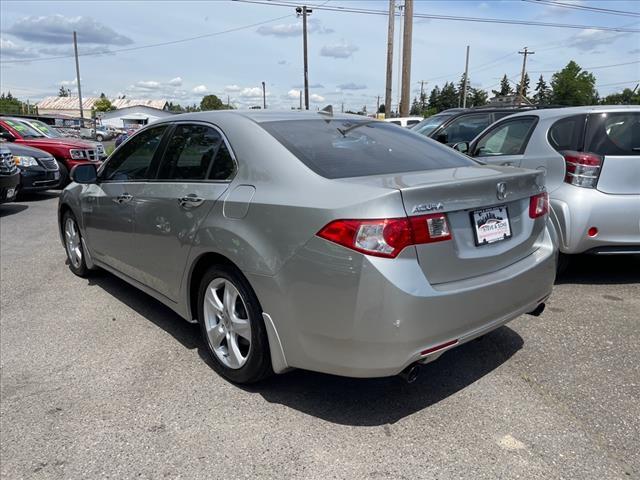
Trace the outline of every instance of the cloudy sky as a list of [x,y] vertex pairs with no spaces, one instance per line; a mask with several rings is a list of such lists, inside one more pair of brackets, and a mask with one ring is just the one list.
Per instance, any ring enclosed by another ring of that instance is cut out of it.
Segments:
[[[72,56],[72,30],[78,32],[83,95],[92,96],[103,92],[111,97],[124,94],[130,98],[163,98],[184,104],[199,102],[203,94],[214,93],[240,107],[261,104],[261,81],[266,82],[270,108],[289,108],[297,104],[303,80],[301,20],[296,17],[295,8],[252,4],[227,0],[192,2],[151,1],[127,2],[37,2],[3,0],[0,4],[0,74],[1,90],[32,101],[56,94],[61,84],[75,89],[75,68]],[[601,96],[640,83],[640,34],[595,30],[499,24],[416,18],[414,24],[412,87],[419,92],[419,80],[427,80],[426,89],[449,80],[457,82],[464,69],[465,45],[471,45],[470,73],[471,85],[488,89],[495,88],[503,74],[518,82],[522,57],[516,52],[526,46],[537,53],[529,58],[528,68],[533,84],[541,72],[548,78],[572,59],[585,68],[627,64],[593,69]],[[330,103],[354,109],[375,108],[377,95],[384,95],[387,20],[386,16],[315,9],[309,18],[309,73],[312,108]],[[514,19],[537,22],[640,29],[640,2],[562,0],[574,7],[591,7],[635,13],[607,13],[547,4],[497,0],[415,1],[415,14]],[[389,3],[385,0],[310,0],[309,5],[385,10]],[[397,73],[394,73],[394,99],[397,91]]]

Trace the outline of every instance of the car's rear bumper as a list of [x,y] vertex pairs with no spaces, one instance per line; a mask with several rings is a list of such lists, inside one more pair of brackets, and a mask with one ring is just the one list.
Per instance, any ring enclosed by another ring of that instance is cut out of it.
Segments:
[[[317,238],[312,240],[290,260],[276,277],[248,276],[264,309],[273,321],[288,366],[353,377],[375,377],[395,375],[416,361],[428,361],[446,350],[492,330],[520,315],[531,311],[550,295],[555,276],[556,252],[549,233],[546,229],[536,251],[525,258],[503,269],[470,279],[431,286],[416,259],[415,250],[407,249],[394,260],[363,256]],[[424,351],[448,342],[455,343],[432,354],[422,355]]]
[[[560,236],[559,248],[562,253],[573,254],[591,252],[606,251],[608,247],[620,247],[618,251],[624,253],[626,247],[632,247],[629,253],[635,252],[640,246],[640,195],[616,195],[603,193],[594,189],[588,189],[567,185],[560,188],[551,194],[552,218]],[[596,236],[591,236],[587,233],[591,227],[597,228]]]

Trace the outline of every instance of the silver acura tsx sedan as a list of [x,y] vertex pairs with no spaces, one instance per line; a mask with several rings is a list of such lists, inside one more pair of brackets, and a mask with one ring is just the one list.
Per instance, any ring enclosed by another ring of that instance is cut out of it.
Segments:
[[81,276],[100,266],[171,307],[188,321],[199,323],[216,371],[233,382],[248,383],[295,367],[357,378],[413,374],[416,365],[433,360],[446,351],[496,328],[524,313],[539,313],[553,286],[557,251],[553,230],[547,229],[548,200],[542,172],[509,167],[486,166],[421,135],[381,121],[329,112],[253,112],[227,111],[176,115],[148,126],[124,142],[97,171],[93,164],[75,167],[71,183],[61,194],[59,206],[59,227],[71,271]]

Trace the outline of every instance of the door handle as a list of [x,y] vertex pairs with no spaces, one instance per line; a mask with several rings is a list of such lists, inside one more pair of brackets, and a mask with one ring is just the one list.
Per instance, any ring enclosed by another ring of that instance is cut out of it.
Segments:
[[499,165],[503,166],[512,166],[516,163],[515,162],[509,161],[505,162],[504,162]]
[[204,199],[194,194],[189,194],[178,199],[178,202],[181,207],[188,209],[197,207],[201,205],[204,201]]
[[113,199],[114,202],[120,204],[126,203],[130,202],[133,198],[133,196],[127,193],[120,195]]

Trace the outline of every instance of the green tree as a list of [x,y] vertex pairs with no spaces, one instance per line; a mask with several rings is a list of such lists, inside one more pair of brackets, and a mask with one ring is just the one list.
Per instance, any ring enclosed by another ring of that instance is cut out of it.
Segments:
[[0,113],[11,114],[17,114],[22,113],[25,106],[21,101],[16,98],[9,91],[5,96],[4,91],[0,96]]
[[116,109],[112,104],[110,100],[108,99],[104,93],[101,93],[100,98],[94,104],[93,109],[97,112],[105,112],[112,111]]
[[632,90],[626,87],[622,92],[608,95],[600,101],[602,104],[613,105],[640,105],[640,92],[636,87],[636,90]]
[[453,82],[447,82],[443,87],[438,99],[437,106],[438,111],[442,111],[451,108],[456,108],[458,105],[458,93],[455,86]]
[[488,100],[488,93],[481,89],[470,88],[470,94],[467,101],[467,106],[471,106],[476,107],[486,105]]
[[71,92],[70,89],[64,87],[64,85],[61,85],[58,95],[60,97],[69,97]]
[[572,60],[568,63],[566,67],[560,71],[553,74],[551,82],[552,92],[552,103],[560,105],[572,106],[589,105],[597,102],[597,93],[595,89],[596,80],[594,75],[582,69],[576,62]]
[[[525,72],[524,83],[523,96],[527,98],[529,90],[530,84],[530,79],[527,72],[526,74]],[[520,92],[520,84],[517,84],[515,91],[518,93]]]
[[411,107],[410,111],[410,115],[414,116],[421,115],[422,109],[421,105],[417,97],[414,97]]
[[439,87],[436,85],[431,91],[430,95],[429,96],[428,104],[429,108],[432,108],[437,110],[438,106],[439,97],[441,92]]
[[168,102],[168,109],[170,112],[174,112],[181,113],[185,111],[185,109],[179,104],[173,104],[173,102]]
[[492,90],[492,93],[497,96],[505,96],[512,95],[514,92],[510,84],[510,82],[508,78],[505,74],[501,80],[500,85],[500,89],[498,90]]
[[222,110],[227,108],[226,105],[215,95],[211,94],[203,97],[203,98],[200,104],[200,111],[217,110]]
[[550,104],[552,91],[551,90],[544,79],[543,75],[540,76],[535,88],[535,93],[533,96],[533,102],[537,105],[546,105]]
[[380,104],[379,108],[377,113],[384,114],[386,113],[386,109],[385,104]]

